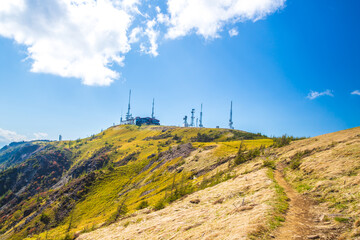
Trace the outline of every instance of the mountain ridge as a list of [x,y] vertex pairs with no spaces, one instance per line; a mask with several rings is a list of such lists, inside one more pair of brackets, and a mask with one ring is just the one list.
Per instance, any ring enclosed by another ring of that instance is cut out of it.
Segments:
[[[0,181],[2,188],[0,202],[0,215],[1,239],[126,239],[130,238],[147,239],[173,238],[180,239],[272,239],[285,239],[289,236],[299,236],[303,239],[310,237],[322,239],[356,239],[360,234],[358,214],[360,204],[358,196],[360,179],[360,127],[297,141],[291,138],[271,139],[261,135],[226,129],[186,128],[159,126],[114,126],[94,136],[74,141],[48,142],[33,142],[42,146],[41,150],[13,166],[0,172]],[[308,218],[298,218],[298,203],[308,206]],[[291,221],[299,222],[310,226],[304,231]],[[14,186],[3,179],[16,179]]]

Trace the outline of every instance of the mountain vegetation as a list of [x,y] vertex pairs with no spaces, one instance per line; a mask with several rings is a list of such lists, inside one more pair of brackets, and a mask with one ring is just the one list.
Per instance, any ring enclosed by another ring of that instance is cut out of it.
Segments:
[[47,142],[41,141],[14,143],[0,149],[0,239],[134,239],[290,239],[294,236],[312,239],[355,239],[360,236],[359,214],[360,210],[359,182],[360,160],[360,128],[353,129],[308,139],[298,139],[286,136],[279,138],[268,138],[260,134],[224,129],[188,128],[157,126],[126,126],[112,127],[96,135],[74,141],[60,141]]

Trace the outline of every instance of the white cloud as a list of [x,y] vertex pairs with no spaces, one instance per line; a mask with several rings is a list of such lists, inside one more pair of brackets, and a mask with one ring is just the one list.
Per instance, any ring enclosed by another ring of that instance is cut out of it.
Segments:
[[[37,73],[46,73],[64,77],[80,78],[85,85],[109,86],[114,80],[120,79],[120,73],[113,68],[114,63],[123,67],[126,54],[131,50],[132,44],[139,43],[140,51],[157,57],[159,40],[164,37],[172,39],[194,33],[207,38],[216,38],[226,24],[233,25],[247,20],[256,21],[265,17],[283,7],[286,0],[166,0],[167,8],[162,9],[155,5],[148,5],[148,1],[142,0],[48,0],[44,1],[22,0],[1,0],[0,9],[0,36],[13,39],[18,43],[27,46],[27,59],[31,61],[31,71]],[[231,37],[237,35],[237,30],[233,28],[229,33]],[[144,12],[139,10],[143,3],[150,8],[141,8]]]
[[334,97],[333,92],[334,91],[328,90],[327,90],[323,92],[311,91],[310,92],[307,97],[308,99],[313,100],[319,97],[324,96],[329,96]]
[[129,37],[130,39],[129,38],[129,43],[135,43],[139,41],[140,40],[140,36],[142,33],[142,28],[140,27],[137,27],[133,28],[131,32]]
[[235,28],[233,28],[229,30],[229,33],[230,37],[233,37],[238,35],[239,33],[237,29]]
[[100,0],[96,1],[90,0],[60,0],[32,1],[16,0],[14,4],[12,0],[2,0],[1,6],[5,3],[5,8],[0,10],[0,35],[14,39],[17,43],[27,45],[29,57],[32,61],[31,72],[53,74],[65,77],[73,77],[82,79],[83,83],[87,85],[98,85],[105,86],[119,78],[119,73],[111,69],[110,65],[114,62],[120,64],[124,61],[124,56],[130,49],[127,33],[132,21],[132,12],[136,11],[137,1],[122,1]]
[[47,133],[37,132],[39,133],[35,133],[33,134],[35,138],[33,139],[38,140],[43,140],[47,138],[48,136],[48,134]]
[[360,91],[358,90],[356,90],[350,93],[353,95],[359,95],[360,97]]
[[27,140],[27,137],[16,133],[16,132],[8,130],[7,130],[0,128],[0,142],[16,142],[23,141]]
[[7,130],[0,128],[0,142],[3,143],[18,142],[22,141],[39,140],[43,140],[48,138],[48,134],[46,133],[41,132],[33,133],[33,136],[31,137],[19,134],[13,131]]
[[279,9],[284,7],[286,0],[168,0],[168,9],[170,16],[170,27],[166,37],[172,39],[186,35],[193,31],[197,34],[207,38],[216,38],[225,24],[230,23],[243,22],[248,20],[255,21],[260,20]]
[[154,19],[152,20],[147,21],[147,26],[144,33],[148,38],[149,42],[147,45],[143,43],[140,45],[141,51],[147,54],[149,54],[155,57],[158,56],[158,52],[157,51],[158,47],[157,40],[159,36],[159,31],[154,29],[157,23],[155,19]]

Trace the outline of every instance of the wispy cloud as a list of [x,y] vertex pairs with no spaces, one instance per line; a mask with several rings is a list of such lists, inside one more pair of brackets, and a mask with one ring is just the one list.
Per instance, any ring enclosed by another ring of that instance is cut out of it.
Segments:
[[30,137],[20,134],[17,133],[17,132],[0,128],[0,142],[3,143],[18,142],[22,141],[37,140],[43,140],[48,138],[48,134],[46,133],[39,132],[35,133],[32,134],[34,135]]
[[21,135],[13,131],[7,130],[0,128],[0,142],[14,142],[23,141],[27,140],[27,137],[23,135]]
[[359,95],[360,97],[360,91],[358,90],[356,90],[350,93],[353,95]]
[[323,96],[327,96],[334,97],[333,91],[328,89],[329,90],[322,91],[324,92],[310,91],[310,92],[307,96],[308,99],[313,100],[319,97]]
[[239,33],[237,29],[235,28],[233,28],[229,30],[229,36],[232,37],[237,36]]
[[36,140],[42,140],[47,139],[48,135],[47,133],[37,132],[39,133],[35,133],[33,134],[35,138],[33,139]]
[[154,56],[158,55],[158,45],[162,38],[174,39],[194,33],[208,39],[217,38],[227,25],[231,26],[230,36],[236,36],[238,31],[234,28],[235,24],[246,21],[258,21],[284,7],[287,0],[166,0],[167,9],[162,12],[157,5],[149,5],[147,0],[54,0],[38,1],[16,0],[1,0],[0,9],[0,36],[12,39],[27,47],[27,59],[31,61],[31,71],[37,73],[45,73],[57,75],[63,77],[71,77],[81,79],[84,85],[107,86],[121,77],[121,73],[114,69],[114,65],[124,66],[125,57],[136,43],[142,52]]

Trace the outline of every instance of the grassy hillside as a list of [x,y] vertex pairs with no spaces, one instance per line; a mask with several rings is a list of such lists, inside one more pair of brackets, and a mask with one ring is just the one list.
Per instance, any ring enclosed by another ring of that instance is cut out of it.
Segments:
[[284,168],[285,177],[290,184],[301,194],[314,201],[314,208],[313,206],[314,217],[318,221],[326,223],[334,230],[342,233],[340,239],[359,239],[360,235],[360,128],[354,128],[343,131],[337,132],[299,141],[293,142],[289,145],[280,149],[276,152],[280,166]]
[[[202,179],[215,179],[217,175],[215,171],[230,173],[230,177],[223,178],[220,183],[187,195],[162,210],[154,212],[148,208],[136,211],[119,219],[116,223],[110,225],[88,233],[80,234],[79,239],[85,240],[92,239],[129,239],[135,236],[139,239],[274,239],[286,240],[294,238],[301,239],[360,239],[360,188],[360,127],[339,132],[302,140],[290,142],[285,138],[279,140],[274,146],[266,149],[249,161],[238,161],[244,157],[239,151],[233,160],[216,168]],[[223,154],[231,150],[232,142],[218,144],[217,153],[221,148]],[[252,146],[264,140],[254,140],[246,143]],[[252,151],[247,151],[246,156]]]
[[139,239],[288,239],[295,236],[302,239],[360,239],[360,178],[360,127],[313,138],[294,141],[285,137],[274,141],[261,135],[232,130],[169,127],[159,126],[114,126],[94,136],[74,141],[19,143],[0,150],[1,165],[5,168],[0,173],[0,239],[130,239],[135,237]]
[[[262,171],[262,161],[247,167],[237,165],[243,162],[243,157],[239,161],[238,153],[241,142],[246,162],[272,144],[272,140],[257,134],[225,129],[209,129],[154,126],[141,127],[133,126],[115,126],[97,135],[82,140],[42,143],[37,151],[0,173],[1,196],[0,201],[0,227],[2,234],[1,239],[70,239],[81,233],[93,230],[132,216],[140,211],[163,211],[185,197],[208,188],[216,187],[220,183],[254,171]],[[266,204],[264,215],[276,208],[269,203],[277,201],[277,194],[272,180],[263,172],[257,173],[269,180],[268,185],[272,187],[269,194],[256,204]],[[248,190],[241,194],[253,195],[263,188]],[[264,226],[269,228],[270,221],[265,220]]]

